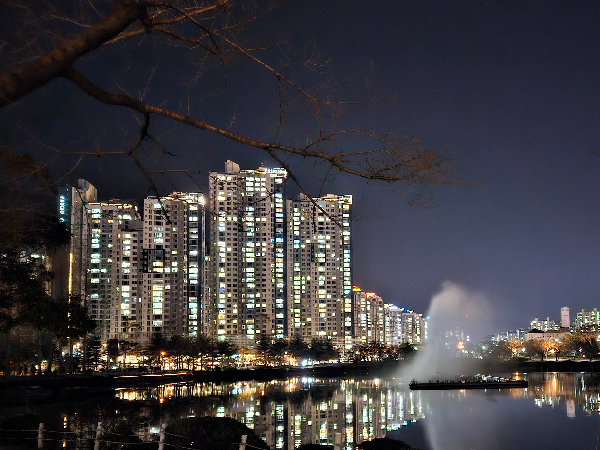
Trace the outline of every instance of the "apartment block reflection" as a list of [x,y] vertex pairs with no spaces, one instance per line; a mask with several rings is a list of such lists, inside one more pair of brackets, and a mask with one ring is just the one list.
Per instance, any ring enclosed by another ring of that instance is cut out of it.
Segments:
[[[117,397],[128,400],[159,399],[164,414],[172,420],[184,417],[207,415],[233,418],[247,425],[272,448],[290,450],[307,443],[333,445],[338,434],[345,449],[355,448],[353,444],[376,438],[385,437],[386,431],[400,428],[425,417],[425,411],[421,398],[422,393],[409,391],[393,381],[361,380],[326,380],[293,378],[285,381],[257,382],[243,382],[227,384],[208,383],[188,385],[171,384],[149,389],[124,389],[117,391]],[[175,406],[177,415],[169,410],[170,400],[175,405],[182,405],[177,399],[200,397],[200,401],[191,402],[188,411]]]
[[419,393],[407,392],[390,382],[343,380],[318,381],[306,380],[291,387],[291,392],[303,391],[304,396],[297,395],[280,402],[267,400],[258,410],[265,410],[265,415],[257,415],[254,425],[256,432],[264,438],[266,442],[276,448],[291,450],[299,445],[308,443],[332,445],[336,439],[336,434],[340,434],[343,447],[349,449],[353,448],[355,443],[376,438],[385,437],[386,431],[399,428],[424,416]]

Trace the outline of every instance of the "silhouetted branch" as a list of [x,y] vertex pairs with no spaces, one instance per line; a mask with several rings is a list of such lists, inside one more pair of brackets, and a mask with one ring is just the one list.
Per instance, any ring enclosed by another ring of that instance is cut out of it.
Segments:
[[[170,151],[149,133],[150,115],[155,114],[266,152],[283,164],[282,153],[327,163],[329,172],[334,171],[345,173],[386,185],[397,183],[406,186],[418,184],[438,185],[456,183],[456,175],[444,149],[425,145],[424,141],[391,134],[381,134],[354,129],[337,129],[337,120],[344,112],[340,107],[354,103],[321,98],[316,95],[330,79],[318,84],[308,91],[288,73],[291,61],[279,45],[274,48],[284,54],[284,63],[278,67],[268,62],[270,56],[259,53],[263,48],[252,48],[237,33],[243,31],[243,26],[271,10],[275,6],[267,7],[245,19],[235,20],[231,11],[232,5],[229,0],[216,0],[209,4],[199,5],[196,1],[176,0],[165,2],[154,0],[112,0],[113,10],[98,24],[89,19],[67,17],[61,18],[78,27],[75,36],[65,40],[49,52],[15,70],[0,76],[0,108],[19,100],[35,89],[58,77],[66,78],[91,97],[105,104],[125,107],[144,116],[138,137],[128,150],[113,152],[62,152],[54,146],[50,146],[57,154],[66,155],[71,154],[104,156],[114,154],[124,154],[131,158],[159,196],[151,175],[155,170],[149,171],[136,152],[147,137],[165,154],[172,155]],[[152,33],[166,36],[170,42],[174,40],[189,44],[206,57],[216,57],[223,67],[227,62],[223,56],[229,52],[241,55],[277,79],[279,95],[279,114],[275,136],[269,139],[259,139],[249,134],[237,133],[236,127],[224,128],[204,119],[167,107],[165,102],[158,107],[145,99],[155,67],[140,98],[128,94],[123,87],[119,93],[112,93],[93,82],[73,67],[74,63],[104,44]],[[283,140],[283,125],[284,95],[299,109],[307,105],[319,124],[319,129],[307,134],[306,142],[301,144]],[[359,138],[360,142],[352,142],[352,149],[340,149],[350,136]],[[335,131],[323,130],[330,111]],[[301,65],[314,67],[314,50]],[[90,3],[94,16],[101,16],[100,12]],[[294,175],[293,180],[305,191]],[[293,174],[286,162],[288,173]]]
[[82,56],[97,48],[121,32],[141,16],[144,8],[140,3],[134,2],[123,4],[119,2],[114,2],[119,6],[102,22],[86,29],[78,36],[68,40],[37,60],[10,73],[0,76],[0,108],[19,99],[35,89],[60,76],[63,71],[69,67]]

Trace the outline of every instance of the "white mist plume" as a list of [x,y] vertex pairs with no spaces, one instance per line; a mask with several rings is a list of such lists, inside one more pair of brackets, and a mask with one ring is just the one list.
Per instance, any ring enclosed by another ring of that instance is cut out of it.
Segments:
[[467,335],[480,337],[488,327],[491,311],[488,302],[482,294],[474,293],[455,283],[447,281],[442,284],[442,290],[432,298],[428,314],[430,318],[428,322],[428,337],[423,350],[417,352],[413,361],[407,367],[402,369],[400,375],[405,378],[426,381],[446,375],[451,376],[464,374],[471,375],[464,358],[451,358],[449,350],[445,346],[445,332],[459,329],[464,331],[465,339]]

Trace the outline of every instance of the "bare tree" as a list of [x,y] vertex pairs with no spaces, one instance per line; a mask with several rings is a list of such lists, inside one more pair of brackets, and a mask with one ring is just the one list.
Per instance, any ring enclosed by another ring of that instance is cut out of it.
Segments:
[[[296,158],[313,160],[324,165],[328,174],[345,173],[390,186],[412,201],[421,199],[411,187],[456,183],[456,174],[444,148],[425,145],[424,141],[392,133],[383,133],[339,125],[345,115],[358,105],[340,98],[329,75],[322,71],[316,52],[307,51],[294,61],[281,43],[264,44],[252,31],[255,22],[268,20],[268,14],[279,4],[225,0],[72,0],[63,2],[4,0],[6,24],[0,57],[5,62],[0,80],[0,109],[8,109],[42,86],[55,87],[59,79],[64,79],[96,101],[112,107],[131,111],[137,130],[136,134],[124,133],[129,140],[125,148],[106,150],[99,142],[96,148],[71,151],[53,147],[50,151],[76,158],[76,163],[89,154],[96,156],[125,155],[132,160],[156,191],[155,176],[187,169],[183,167],[165,169],[158,163],[172,154],[157,134],[165,120],[183,124],[265,152],[290,171]],[[277,104],[271,124],[262,134],[256,130],[248,131],[238,123],[234,113],[227,122],[221,117],[211,117],[211,111],[194,111],[194,94],[202,84],[212,86],[208,74],[222,73],[221,79],[224,90],[228,79],[226,71],[246,70],[248,79],[257,76],[256,83],[272,80]],[[177,55],[169,61],[178,78],[168,80],[174,91],[159,95],[151,88],[162,85],[153,66],[145,83],[138,86],[134,95],[116,81],[117,74],[110,71],[110,61],[121,64],[128,58],[135,59],[136,47],[149,45],[160,54],[171,52]],[[311,87],[302,86],[303,70],[311,73]],[[144,148],[152,147],[159,155],[151,160]],[[311,117],[297,123],[294,114]],[[99,133],[104,136],[103,122],[98,120]],[[291,178],[300,185],[292,170]]]

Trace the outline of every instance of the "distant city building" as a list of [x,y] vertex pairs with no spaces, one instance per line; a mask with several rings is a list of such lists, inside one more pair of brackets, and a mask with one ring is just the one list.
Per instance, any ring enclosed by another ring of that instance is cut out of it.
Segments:
[[384,344],[390,346],[397,346],[402,344],[402,312],[405,310],[392,304],[385,303],[384,306]]
[[428,326],[427,319],[421,313],[417,313],[413,311],[402,308],[401,317],[401,335],[399,344],[424,344],[428,337]]
[[577,312],[576,316],[574,320],[574,327],[575,331],[600,331],[600,312],[595,308],[591,311],[586,311],[582,309],[581,311]]
[[570,319],[569,307],[562,307],[561,310],[561,328],[570,328],[571,324]]
[[492,342],[498,342],[512,340],[517,340],[522,341],[526,332],[523,328],[511,331],[505,331],[507,332],[497,334],[493,336]]
[[427,319],[420,314],[391,304],[385,303],[382,298],[374,293],[361,290],[358,286],[353,286],[353,295],[354,337],[355,344],[362,344],[379,343],[390,346],[395,346],[403,344],[423,344],[427,338]]
[[[386,343],[386,319],[384,303],[381,297],[371,292],[366,292],[355,286],[353,288],[354,334],[356,344]],[[390,334],[394,329],[398,332],[401,328],[401,320],[396,313],[392,318],[388,313],[388,321],[387,323]],[[391,336],[388,339],[390,342],[393,338]]]
[[569,334],[569,333],[565,331],[553,330],[542,331],[538,330],[532,330],[525,333],[524,340],[526,342],[530,340],[543,340],[550,339],[559,341]]
[[465,336],[464,330],[458,328],[453,329],[455,330],[447,330],[444,334],[444,345],[449,349],[453,351],[460,350],[464,349],[464,343],[469,340],[469,336]]
[[241,346],[253,346],[257,335],[262,334],[282,338],[286,337],[286,281],[285,277],[286,227],[284,195],[284,183],[288,173],[282,168],[269,169],[262,167],[255,170],[241,170],[238,164],[227,160],[224,173],[211,172],[209,182],[209,200],[210,218],[208,222],[210,246],[210,267],[207,283],[207,310],[211,312],[204,331],[218,339],[226,338]]
[[536,317],[530,322],[530,329],[533,330],[546,331],[550,331],[559,330],[560,325],[553,320],[548,317],[546,319],[540,320]]

